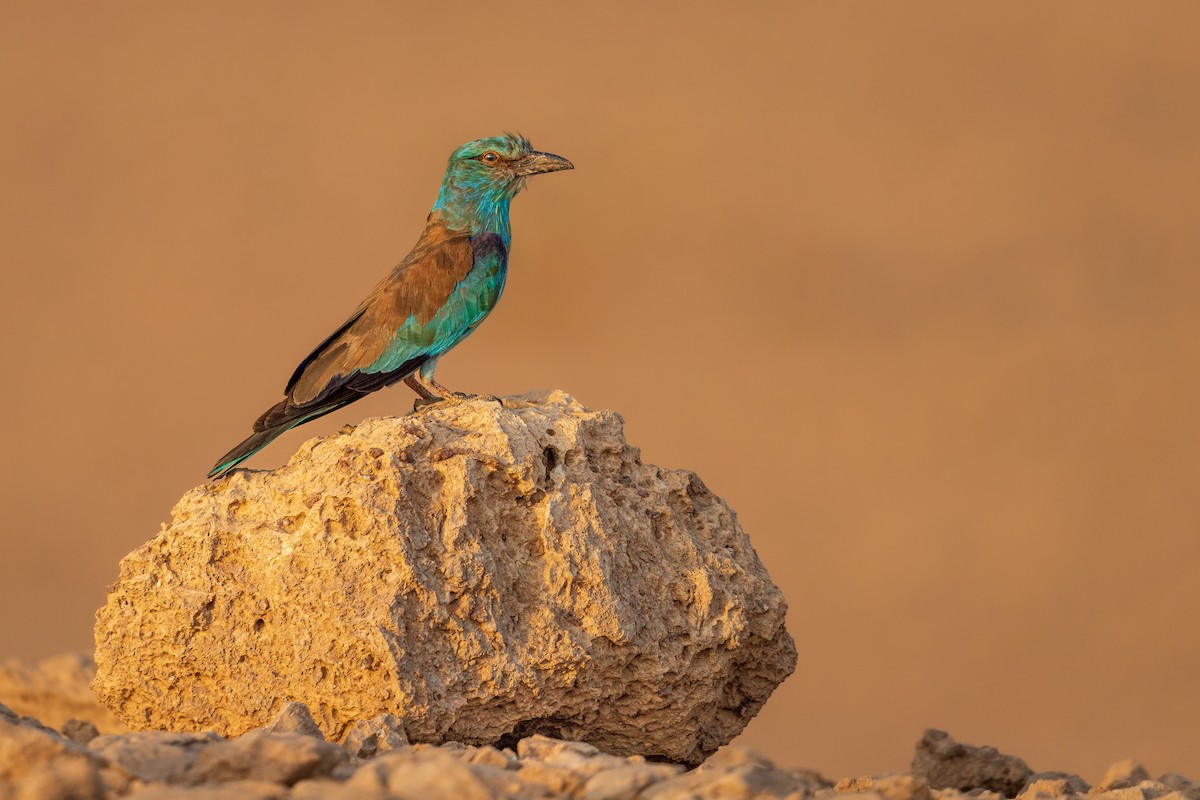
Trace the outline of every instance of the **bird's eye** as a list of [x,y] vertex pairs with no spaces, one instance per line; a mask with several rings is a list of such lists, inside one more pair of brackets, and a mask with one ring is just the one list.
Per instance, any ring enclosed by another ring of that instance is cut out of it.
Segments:
[[494,152],[488,151],[480,157],[483,162],[490,164],[495,164],[499,160],[499,156]]

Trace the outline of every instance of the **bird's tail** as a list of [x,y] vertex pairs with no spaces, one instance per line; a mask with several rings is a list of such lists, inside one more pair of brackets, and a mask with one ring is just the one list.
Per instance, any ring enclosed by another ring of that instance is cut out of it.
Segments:
[[254,433],[223,456],[208,474],[208,478],[219,478],[226,475],[244,461],[265,447],[280,435],[294,426],[285,424]]
[[287,431],[304,423],[323,416],[344,406],[362,395],[352,394],[336,398],[332,401],[314,408],[310,407],[294,406],[286,398],[262,414],[254,425],[255,432],[222,457],[208,474],[208,478],[221,478]]

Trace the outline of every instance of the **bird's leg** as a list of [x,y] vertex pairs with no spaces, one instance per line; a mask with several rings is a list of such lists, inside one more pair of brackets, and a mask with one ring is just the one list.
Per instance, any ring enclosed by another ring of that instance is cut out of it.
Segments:
[[405,384],[409,386],[418,396],[416,403],[417,407],[439,401],[441,398],[435,395],[418,382],[414,375],[410,375],[404,379]]
[[435,402],[456,397],[465,397],[462,393],[454,392],[419,371],[405,377],[404,382],[419,395],[420,399],[429,402]]
[[418,394],[419,398],[416,405],[421,406],[457,397],[462,398],[467,396],[460,393],[454,392],[436,381],[433,376],[437,363],[437,359],[432,359],[404,379],[405,383]]
[[435,380],[433,376],[436,365],[436,360],[427,363],[421,368],[404,379],[405,383],[419,395],[416,407],[422,406],[445,400],[456,399],[488,399],[500,402],[499,398],[457,392],[449,389]]

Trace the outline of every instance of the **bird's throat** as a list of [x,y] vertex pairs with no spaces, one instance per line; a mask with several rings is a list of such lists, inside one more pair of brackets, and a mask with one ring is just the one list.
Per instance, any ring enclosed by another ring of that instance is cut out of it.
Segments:
[[435,213],[439,213],[450,227],[461,230],[469,230],[473,236],[489,233],[500,235],[507,247],[510,243],[511,232],[509,215],[512,196],[504,187],[486,183],[480,184],[447,180],[443,185],[433,209]]

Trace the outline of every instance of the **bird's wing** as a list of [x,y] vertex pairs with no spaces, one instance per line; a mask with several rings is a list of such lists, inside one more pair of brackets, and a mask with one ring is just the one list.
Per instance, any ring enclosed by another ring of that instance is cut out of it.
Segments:
[[469,232],[454,230],[432,217],[420,240],[406,258],[374,290],[352,316],[299,364],[286,387],[286,400],[265,413],[255,424],[255,430],[263,430],[306,416],[329,405],[339,406],[407,376],[438,350],[426,326],[470,271],[474,262],[474,249]]

